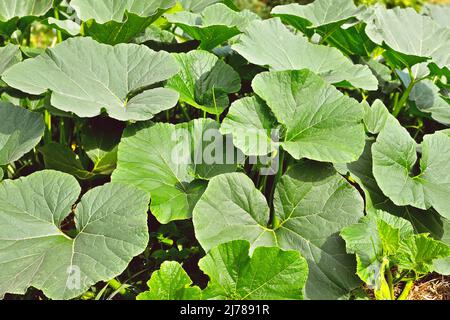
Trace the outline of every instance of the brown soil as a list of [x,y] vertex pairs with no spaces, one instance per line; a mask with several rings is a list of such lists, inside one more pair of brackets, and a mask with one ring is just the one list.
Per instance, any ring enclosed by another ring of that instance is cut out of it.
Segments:
[[[450,276],[444,276],[437,274],[431,274],[430,276],[426,277],[421,280],[416,282],[411,290],[407,300],[450,300]],[[373,291],[365,286],[364,290],[369,298],[369,299],[374,300],[375,298]],[[398,297],[401,293],[404,286],[404,282],[395,288],[395,295]]]
[[414,285],[409,296],[409,300],[450,300],[450,276],[443,276],[435,274],[429,277],[425,278]]

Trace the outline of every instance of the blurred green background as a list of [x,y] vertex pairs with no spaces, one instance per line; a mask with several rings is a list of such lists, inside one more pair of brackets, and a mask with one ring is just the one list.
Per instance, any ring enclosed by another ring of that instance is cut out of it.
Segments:
[[[248,9],[253,10],[264,16],[268,15],[272,7],[279,5],[297,2],[295,3],[306,4],[314,1],[312,0],[236,0],[236,4],[243,9]],[[433,3],[450,4],[450,0],[355,0],[355,4],[366,4],[371,5],[377,3],[382,3],[389,7],[397,6],[406,7],[413,7],[419,9],[422,4],[427,3]]]

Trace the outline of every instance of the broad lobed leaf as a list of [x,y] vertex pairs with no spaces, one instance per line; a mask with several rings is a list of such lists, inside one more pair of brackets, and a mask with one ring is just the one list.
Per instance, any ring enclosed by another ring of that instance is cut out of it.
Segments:
[[159,270],[154,272],[148,284],[150,290],[140,294],[137,300],[199,300],[203,299],[244,300],[275,300],[288,299],[299,300],[303,298],[303,291],[308,273],[308,267],[305,259],[297,251],[284,251],[276,247],[259,247],[249,256],[250,244],[246,241],[237,240],[222,244],[213,249],[199,261],[199,267],[209,278],[208,286],[202,291],[198,286],[192,286],[192,281],[179,263],[172,261],[164,262]]
[[169,22],[173,23],[194,39],[200,41],[199,49],[207,50],[211,50],[243,32],[250,22],[259,19],[257,15],[248,11],[237,12],[231,9],[227,6],[221,3],[217,3],[207,7],[200,14],[184,11],[165,15]]
[[158,271],[153,272],[151,277],[147,284],[148,284],[149,290],[141,293],[137,296],[137,300],[201,300],[202,296],[202,292],[200,288],[196,286],[192,286],[192,281],[187,273],[183,269],[183,268],[178,262],[172,261],[167,261],[163,263]]
[[372,147],[373,161],[373,174],[380,188],[395,204],[400,206],[411,205],[420,209],[428,209],[432,207],[448,220],[450,216],[450,209],[447,195],[450,191],[448,178],[445,173],[449,170],[448,154],[450,154],[450,137],[442,132],[437,132],[431,135],[426,135],[421,145],[422,153],[419,172],[414,171],[418,159],[416,142],[412,139],[407,131],[400,125],[396,119],[391,118],[383,129]]
[[215,159],[209,159],[204,157],[206,150],[224,150],[225,142],[217,138],[221,136],[218,130],[218,125],[211,119],[199,119],[191,122],[177,125],[163,123],[135,125],[126,129],[119,148],[117,170],[113,172],[112,181],[133,185],[149,193],[152,199],[151,208],[153,215],[162,223],[167,223],[174,220],[190,219],[193,208],[206,187],[208,179],[220,174],[237,170],[234,158],[228,163],[226,154]]
[[0,276],[0,296],[10,293],[23,294],[30,285],[41,290],[51,299],[70,299],[82,294],[92,285],[103,280],[108,280],[120,274],[127,266],[133,257],[144,250],[148,242],[147,219],[147,210],[148,198],[145,193],[135,188],[118,184],[108,184],[91,190],[83,196],[75,211],[76,236],[72,239],[61,231],[61,224],[72,211],[72,207],[79,197],[80,187],[72,176],[54,171],[42,171],[14,181],[5,180],[0,185],[0,258],[2,269]]
[[430,59],[441,68],[450,66],[450,29],[440,26],[430,18],[419,14],[411,8],[404,9],[396,8],[387,10],[381,6],[377,6],[372,11],[370,17],[366,19],[367,25],[366,32],[371,40],[380,45],[387,45],[388,50],[391,50],[394,55],[399,60],[410,66]]
[[286,126],[286,133],[282,144],[283,148],[296,159],[306,158],[319,161],[332,162],[349,162],[358,158],[364,146],[364,131],[362,123],[363,109],[358,102],[343,95],[334,87],[327,84],[324,80],[308,70],[292,71],[261,73],[253,80],[252,86],[256,94],[265,100],[279,122]]
[[44,124],[43,117],[39,114],[11,104],[0,101],[0,165],[5,165],[18,160],[38,144],[44,132]]
[[239,75],[233,68],[217,58],[215,55],[205,51],[197,50],[187,53],[173,54],[179,65],[180,71],[168,81],[166,87],[171,88],[179,92],[180,96],[180,101],[185,102],[190,105],[212,114],[221,114],[229,105],[229,101],[228,94],[234,93],[239,91],[241,87],[241,83]]
[[128,42],[141,33],[153,22],[166,11],[176,4],[176,0],[148,0],[144,1],[130,0],[73,0],[70,4],[75,10],[79,18],[85,22],[83,30],[87,36],[91,36],[102,43],[113,44]]
[[[447,6],[424,5],[421,10],[357,6],[350,0],[317,0],[308,5],[293,4],[277,6],[272,11],[273,18],[264,20],[248,10],[239,10],[231,0],[88,0],[56,1],[38,0],[0,1],[0,294],[23,294],[32,286],[51,299],[71,299],[87,292],[100,298],[109,288],[97,292],[96,283],[109,280],[140,264],[159,267],[148,281],[149,290],[138,295],[138,300],[257,299],[353,299],[362,280],[374,291],[375,299],[396,299],[388,275],[405,276],[401,281],[416,280],[431,272],[450,275],[450,182],[449,178],[450,140],[449,52],[450,34]],[[268,177],[260,170],[266,158],[277,164]],[[118,288],[110,297],[128,292]]]
[[[311,43],[304,36],[292,33],[286,26],[284,26],[279,18],[274,18],[269,20],[259,21],[253,21],[248,27],[237,44],[233,45],[232,48],[249,61],[254,64],[268,67],[272,70],[278,71],[308,69],[319,75],[323,76],[330,84],[348,83],[352,86],[369,90],[376,90],[378,86],[378,82],[367,66],[355,65],[337,49]],[[270,42],[273,46],[266,46]],[[277,52],[280,54],[273,54]]]
[[157,113],[174,107],[178,100],[178,94],[171,89],[153,87],[177,73],[178,67],[174,59],[166,52],[156,52],[143,46],[131,44],[122,44],[114,47],[98,43],[90,38],[75,38],[65,41],[37,58],[27,60],[12,67],[4,73],[3,80],[11,86],[29,94],[40,95],[50,90],[52,94],[51,102],[54,107],[67,112],[72,112],[81,117],[93,117],[98,115],[105,109],[109,116],[122,121],[131,120],[147,120],[153,118]]
[[307,282],[305,292],[307,299],[332,299],[345,297],[357,285],[352,257],[345,254],[345,248],[337,233],[344,227],[354,223],[360,219],[363,213],[363,205],[362,200],[356,191],[328,165],[316,163],[306,162],[291,169],[282,179],[276,189],[274,203],[274,226],[270,226],[271,215],[267,202],[262,193],[254,187],[253,182],[245,175],[241,173],[224,174],[213,178],[194,209],[193,218],[196,236],[203,248],[207,251],[218,244],[233,240],[241,239],[248,240],[253,248],[264,246],[278,246],[284,250],[298,250],[308,262],[310,275]]

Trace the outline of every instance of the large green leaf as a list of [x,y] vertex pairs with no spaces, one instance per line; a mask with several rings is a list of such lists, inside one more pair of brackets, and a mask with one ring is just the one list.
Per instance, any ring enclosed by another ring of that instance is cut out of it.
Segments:
[[[355,181],[364,192],[366,208],[367,213],[377,213],[378,210],[382,210],[396,216],[401,217],[409,221],[413,225],[415,233],[430,233],[434,239],[440,240],[450,246],[450,222],[431,209],[426,211],[420,210],[416,208],[408,206],[398,207],[388,198],[383,193],[380,189],[373,175],[372,148],[374,141],[373,139],[368,139],[363,155],[355,162],[347,164],[334,165],[342,175],[348,175],[349,179]],[[450,258],[442,258],[434,261],[436,271],[443,274],[450,274]]]
[[373,174],[380,188],[395,204],[400,206],[409,205],[422,209],[435,208],[443,217],[450,218],[450,202],[448,198],[450,191],[450,181],[447,173],[450,169],[450,164],[448,160],[448,154],[450,154],[450,136],[441,132],[437,132],[431,135],[426,135],[421,145],[420,172],[415,172],[415,167],[417,160],[417,148],[416,143],[410,136],[406,129],[401,126],[395,119],[391,118],[387,123],[379,135],[376,142],[372,147],[373,165]]
[[306,261],[297,251],[284,251],[276,247],[260,247],[255,249],[251,257],[249,257],[250,245],[248,241],[237,240],[222,244],[210,251],[199,263],[199,267],[210,279],[207,288],[202,292],[200,288],[192,285],[192,281],[179,263],[170,261],[164,262],[159,270],[154,272],[148,282],[149,290],[138,295],[137,300],[188,300],[211,299],[234,300],[262,300],[285,299],[301,299],[308,274],[308,266]]
[[200,41],[200,49],[211,50],[244,31],[244,30],[251,21],[258,19],[257,15],[245,10],[241,12],[237,12],[231,9],[228,6],[218,3],[207,7],[199,14],[184,11],[166,15],[167,20],[180,28],[192,38]]
[[317,0],[307,5],[301,5],[296,3],[277,6],[271,12],[272,15],[281,17],[283,21],[292,25],[305,33],[309,33],[307,29],[320,29],[321,26],[324,30],[338,28],[347,21],[357,16],[359,10],[352,1],[346,0]]
[[118,184],[108,184],[91,190],[83,196],[75,211],[76,236],[72,239],[61,231],[61,224],[71,212],[74,204],[79,197],[80,187],[72,176],[54,171],[41,171],[28,177],[13,181],[3,181],[0,186],[0,262],[2,271],[0,275],[0,297],[7,293],[23,294],[31,286],[43,291],[46,296],[53,299],[70,299],[82,294],[92,285],[101,280],[108,280],[122,273],[132,258],[144,250],[148,242],[147,219],[148,198],[145,193],[132,187]]
[[[296,159],[306,158],[326,162],[349,162],[357,160],[363,151],[365,135],[362,120],[364,114],[363,107],[356,101],[344,95],[309,70],[295,71],[265,72],[260,74],[254,79],[252,86],[256,94],[266,101],[275,118],[285,127],[286,131],[281,140],[281,146]],[[260,99],[243,100],[234,104],[222,127],[222,133],[231,133],[238,147],[245,151],[256,151],[259,155],[268,149],[273,151],[274,143],[265,143],[262,135],[267,132],[265,140],[270,139],[269,126],[275,122]],[[249,142],[253,144],[253,149],[261,141],[262,150],[250,150],[245,141],[238,142],[241,138],[235,136],[240,134],[250,137]],[[235,121],[237,114],[245,115]],[[245,133],[242,129],[246,127],[251,130]]]
[[409,238],[401,244],[398,253],[398,264],[401,269],[409,270],[413,270],[418,274],[427,274],[435,270],[434,267],[434,260],[441,258],[446,258],[450,257],[450,247],[442,242],[434,240],[426,234],[420,234]]
[[0,21],[8,21],[16,17],[37,16],[43,15],[47,12],[52,8],[52,0],[0,0]]
[[297,251],[284,251],[276,247],[260,247],[255,249],[249,258],[250,242],[237,240],[223,244],[210,250],[206,256],[199,261],[199,268],[210,277],[210,282],[204,292],[205,298],[210,299],[233,300],[277,300],[294,299],[298,300],[303,298],[303,291],[308,275],[308,266],[306,261]]
[[[341,236],[345,239],[348,253],[356,253],[358,275],[366,284],[374,288],[376,296],[383,296],[383,286],[385,282],[385,268],[397,267],[399,272],[408,271],[414,271],[416,277],[426,274],[434,270],[433,261],[440,258],[450,257],[450,247],[443,243],[432,239],[428,234],[414,234],[414,230],[412,224],[406,220],[394,216],[382,211],[377,211],[361,219],[359,223],[347,227],[341,232]],[[387,298],[392,298],[390,293]]]
[[357,274],[366,284],[372,287],[376,290],[380,290],[384,279],[383,266],[384,260],[389,258],[390,255],[395,255],[399,249],[402,239],[413,236],[414,232],[412,225],[406,220],[394,216],[382,211],[376,211],[361,219],[359,223],[347,227],[342,230],[341,235],[346,242],[347,252],[356,254],[357,260]]
[[444,124],[450,125],[450,100],[445,98],[438,86],[436,86],[430,79],[425,79],[415,84],[409,96],[409,100],[415,103],[415,104],[419,110],[426,113],[430,113],[432,118],[437,121]]
[[444,241],[450,245],[450,223],[444,218],[440,216],[432,210],[425,211],[415,208],[407,206],[400,207],[395,205],[388,197],[383,194],[376,181],[373,174],[372,147],[375,142],[373,139],[368,139],[366,145],[364,152],[358,160],[352,163],[344,164],[334,164],[335,168],[343,175],[348,175],[349,179],[354,181],[360,186],[364,193],[367,212],[372,213],[382,210],[403,218],[411,222],[418,233],[428,233],[432,234],[434,238]]
[[118,163],[117,169],[113,172],[112,181],[130,184],[150,193],[152,201],[151,206],[152,213],[161,223],[190,218],[193,208],[206,187],[207,180],[219,174],[236,171],[236,165],[234,161],[227,164],[225,151],[221,157],[218,153],[218,162],[212,162],[208,164],[203,156],[209,149],[223,152],[224,145],[219,132],[217,123],[211,120],[200,119],[187,123],[176,125],[162,123],[137,125],[127,128],[119,146]]
[[144,1],[128,0],[72,0],[70,4],[76,11],[80,19],[86,21],[93,19],[100,24],[104,24],[111,21],[122,22],[126,19],[126,13],[130,13],[142,17],[149,17],[155,14],[159,10],[163,9],[167,10],[176,4],[174,0],[148,0]]
[[279,18],[260,21],[253,21],[249,26],[241,37],[238,44],[233,45],[233,49],[253,64],[267,66],[271,69],[280,71],[287,70],[292,70],[309,69],[315,73],[322,76],[331,84],[337,84],[345,86],[351,85],[360,88],[370,90],[376,90],[378,86],[378,81],[367,66],[355,65],[337,49],[311,43],[302,35],[292,33],[287,27],[283,25]]
[[43,15],[49,11],[52,7],[53,1],[51,0],[0,0],[0,34],[4,34],[9,35],[16,29],[19,19],[26,17],[34,16],[38,17]]
[[397,7],[393,9],[386,9],[382,6],[378,6],[373,9],[373,13],[367,21],[366,33],[371,40],[380,45],[386,45],[389,53],[393,55],[395,60],[399,60],[405,64],[411,66],[417,63],[430,59],[441,68],[450,66],[450,29],[440,26],[430,18],[419,14],[413,8],[401,9]]
[[344,227],[357,222],[363,215],[363,202],[357,191],[339,175],[329,165],[309,162],[305,162],[292,168],[281,180],[276,189],[274,201],[274,228],[268,224],[271,219],[270,210],[262,193],[254,187],[253,182],[245,174],[237,173],[220,175],[211,180],[207,189],[194,209],[193,218],[196,236],[203,248],[207,251],[218,244],[238,239],[249,240],[253,248],[263,246],[278,246],[284,250],[298,250],[308,261],[310,274],[306,287],[306,297],[312,299],[333,299],[345,297],[357,284],[355,273],[353,258],[345,254],[345,245],[337,234]]
[[22,54],[19,46],[17,46],[12,44],[8,44],[4,47],[0,47],[0,78],[4,72],[9,68],[14,65],[22,61]]
[[[267,105],[262,100],[255,98],[244,98],[235,102],[231,108],[221,127],[221,133],[226,134],[232,134],[235,145],[247,155],[265,155],[274,151],[279,144],[296,159],[307,158],[320,161],[337,162],[350,162],[358,159],[364,149],[364,128],[362,124],[363,110],[362,106],[355,101],[343,95],[336,89],[308,70],[289,71],[262,73],[255,78],[252,85],[255,92],[266,101]],[[286,131],[280,142],[276,141],[279,137],[273,136],[278,128],[277,122],[285,125]]]
[[189,11],[194,13],[198,13],[202,12],[205,8],[211,5],[224,2],[224,0],[179,0],[179,1],[182,6],[184,10]]
[[429,16],[436,22],[442,26],[449,27],[450,27],[450,5],[442,5],[427,3],[422,8],[422,13]]
[[377,46],[367,36],[365,32],[365,24],[357,20],[366,14],[366,8],[362,6],[357,8],[351,0],[317,0],[312,3],[305,5],[293,4],[278,6],[271,11],[273,15],[281,18],[283,22],[289,24],[311,38],[315,35],[320,35],[320,42],[329,44],[348,56],[357,56],[370,57],[372,52]]
[[236,92],[240,90],[241,86],[239,74],[230,66],[209,52],[196,50],[188,53],[175,54],[174,56],[178,63],[180,68],[180,72],[169,80],[166,87],[168,87],[178,91],[180,95],[180,100],[200,109],[212,114],[221,114],[229,105],[229,101],[228,94]]
[[83,28],[85,35],[91,36],[95,39],[101,42],[111,44],[116,44],[124,42],[128,42],[141,33],[164,12],[172,7],[176,4],[176,0],[148,0],[144,1],[128,0],[72,0],[70,4],[75,10],[79,18],[85,22]]
[[81,117],[93,117],[98,115],[105,109],[112,118],[120,120],[149,120],[157,113],[171,108],[177,104],[178,94],[170,89],[153,87],[159,83],[166,80],[178,72],[178,67],[175,60],[167,53],[162,51],[156,52],[142,46],[131,44],[121,44],[114,47],[98,43],[90,38],[74,38],[66,41],[36,58],[27,60],[12,67],[4,73],[3,80],[11,86],[27,93],[36,95],[43,94],[48,90],[52,91],[51,105],[63,111],[72,112]]
[[148,282],[149,291],[143,292],[137,296],[137,300],[200,300],[202,297],[202,292],[200,288],[196,286],[192,286],[192,281],[189,276],[178,262],[172,261],[165,261],[161,266],[159,270],[154,272]]
[[18,160],[38,144],[44,132],[44,123],[43,118],[40,114],[32,112],[24,108],[18,107],[6,102],[0,102],[0,165],[7,164]]

